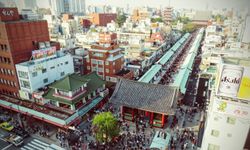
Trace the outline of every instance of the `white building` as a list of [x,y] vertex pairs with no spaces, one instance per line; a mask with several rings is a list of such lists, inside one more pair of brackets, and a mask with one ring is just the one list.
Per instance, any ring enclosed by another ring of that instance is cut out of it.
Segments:
[[85,14],[85,0],[68,0],[69,6],[69,11],[70,13],[74,13]]
[[201,150],[241,150],[249,148],[249,144],[247,145],[249,141],[250,115],[250,93],[249,95],[250,87],[250,73],[249,69],[250,63],[249,59],[237,58],[223,58],[218,68],[218,72],[217,77],[215,81],[216,84],[211,84],[211,91],[210,102],[207,111],[207,115],[206,122],[204,126],[205,129],[202,142]]
[[[32,93],[36,91],[40,88],[44,87],[49,84],[64,77],[68,74],[70,74],[74,72],[73,59],[71,55],[65,55],[64,53],[60,52],[56,52],[56,53],[48,57],[37,59],[17,64],[16,65],[16,71],[17,71],[20,88],[20,92],[19,90],[20,96],[24,99],[31,99],[31,97]],[[45,51],[43,50],[37,50],[40,51]]]
[[64,8],[64,0],[50,0],[49,2],[50,4],[52,15],[58,16],[65,11]]

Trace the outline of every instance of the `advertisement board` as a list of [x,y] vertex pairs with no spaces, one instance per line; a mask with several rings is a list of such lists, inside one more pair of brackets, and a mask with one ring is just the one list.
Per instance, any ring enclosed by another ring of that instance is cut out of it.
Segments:
[[216,95],[221,96],[223,96],[233,98],[238,98],[248,100],[250,100],[250,74],[249,67],[247,67],[232,65],[223,64],[221,67],[217,77],[217,85],[216,83],[217,88]]
[[32,56],[34,60],[39,59],[45,58],[52,57],[56,55],[56,47],[54,46],[52,47],[46,48],[32,51]]
[[221,99],[217,98],[219,97],[214,97],[213,111],[220,113],[226,114],[227,115],[231,115],[237,117],[243,118],[247,120],[250,120],[250,111],[249,107],[245,104],[243,104],[236,102],[228,101]]

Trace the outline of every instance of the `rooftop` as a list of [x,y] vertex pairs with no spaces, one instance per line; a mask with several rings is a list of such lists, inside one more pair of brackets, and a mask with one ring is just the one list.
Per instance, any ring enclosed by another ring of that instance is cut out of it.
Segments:
[[103,86],[103,84],[106,84],[106,82],[99,77],[96,73],[97,72],[93,72],[91,73],[83,76],[79,75],[75,75],[73,76],[78,76],[79,80],[88,81],[88,86],[87,84],[86,92],[83,94],[72,100],[69,100],[58,97],[55,97],[53,96],[54,90],[53,88],[50,88],[47,93],[46,93],[42,96],[46,99],[56,100],[57,101],[68,104],[73,104],[77,102],[83,98],[84,97],[86,97],[91,93],[97,89]]
[[69,91],[73,91],[79,88],[85,84],[88,83],[89,80],[86,79],[76,74],[70,74],[72,75],[68,75],[62,79],[56,82],[51,85],[50,86],[50,87],[62,90]]
[[175,88],[169,86],[163,85],[159,85],[144,83],[130,80],[122,79],[116,84],[115,92],[114,90],[114,92],[110,99],[110,102],[116,104],[138,109],[145,110],[158,113],[169,114],[171,115],[174,114],[174,108],[177,93]]

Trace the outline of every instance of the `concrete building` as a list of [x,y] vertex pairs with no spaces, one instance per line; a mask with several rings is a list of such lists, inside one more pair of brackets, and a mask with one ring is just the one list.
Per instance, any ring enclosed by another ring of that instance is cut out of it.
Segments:
[[91,17],[90,20],[92,23],[93,24],[100,26],[105,26],[112,21],[115,21],[117,16],[118,15],[114,14],[110,13],[111,14],[105,13],[94,13],[89,16]]
[[65,12],[64,7],[64,0],[49,0],[50,5],[51,9],[50,7],[52,14],[53,15],[57,16],[61,15],[61,13]]
[[81,14],[85,14],[85,0],[68,0],[69,8],[69,12],[72,13]]
[[49,37],[48,28],[47,22],[43,20],[20,20],[19,15],[17,8],[0,8],[1,13],[0,16],[0,36],[1,34],[0,41],[0,66],[1,70],[0,75],[0,79],[4,81],[0,84],[0,93],[5,94],[10,96],[19,97],[19,92],[18,80],[15,65],[22,62],[27,61],[31,58],[31,53],[34,49],[38,49],[38,42],[50,41]]
[[204,132],[201,149],[213,149],[217,150],[222,149],[232,150],[239,149],[250,149],[249,140],[250,134],[249,130],[250,126],[250,97],[249,93],[250,75],[249,69],[250,63],[249,59],[237,58],[228,58],[223,57],[217,68],[217,75],[214,71],[215,77],[209,79],[209,87],[211,95],[208,94],[209,104],[207,110],[206,121],[204,125]]
[[116,82],[115,74],[122,70],[124,63],[124,57],[122,53],[122,51],[117,43],[117,35],[114,33],[100,33],[99,36],[99,43],[92,45],[90,49],[89,48],[89,53],[86,57],[86,67],[87,65],[86,71],[87,73],[91,72],[96,71],[98,75],[102,77],[103,79],[107,81]]
[[135,9],[133,10],[132,19],[133,22],[138,22],[142,20],[146,20],[145,19],[149,18],[149,16],[150,16],[148,11],[146,10],[148,9],[143,8],[145,9],[140,8],[142,9]]
[[36,59],[29,61],[16,64],[16,69],[18,76],[19,81],[20,89],[19,93],[21,98],[30,100],[32,97],[32,93],[36,91],[39,89],[44,87],[51,83],[64,77],[68,74],[70,74],[74,72],[73,61],[73,59],[71,55],[65,55],[64,53],[55,51],[55,47],[48,47],[48,48],[37,50],[41,53],[45,52],[46,51],[50,51],[50,56],[44,58]]

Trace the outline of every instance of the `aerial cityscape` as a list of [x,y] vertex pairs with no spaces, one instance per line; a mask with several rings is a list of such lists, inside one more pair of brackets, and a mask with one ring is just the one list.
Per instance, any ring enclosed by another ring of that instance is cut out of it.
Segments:
[[250,0],[92,0],[0,0],[0,150],[7,150],[250,150]]

